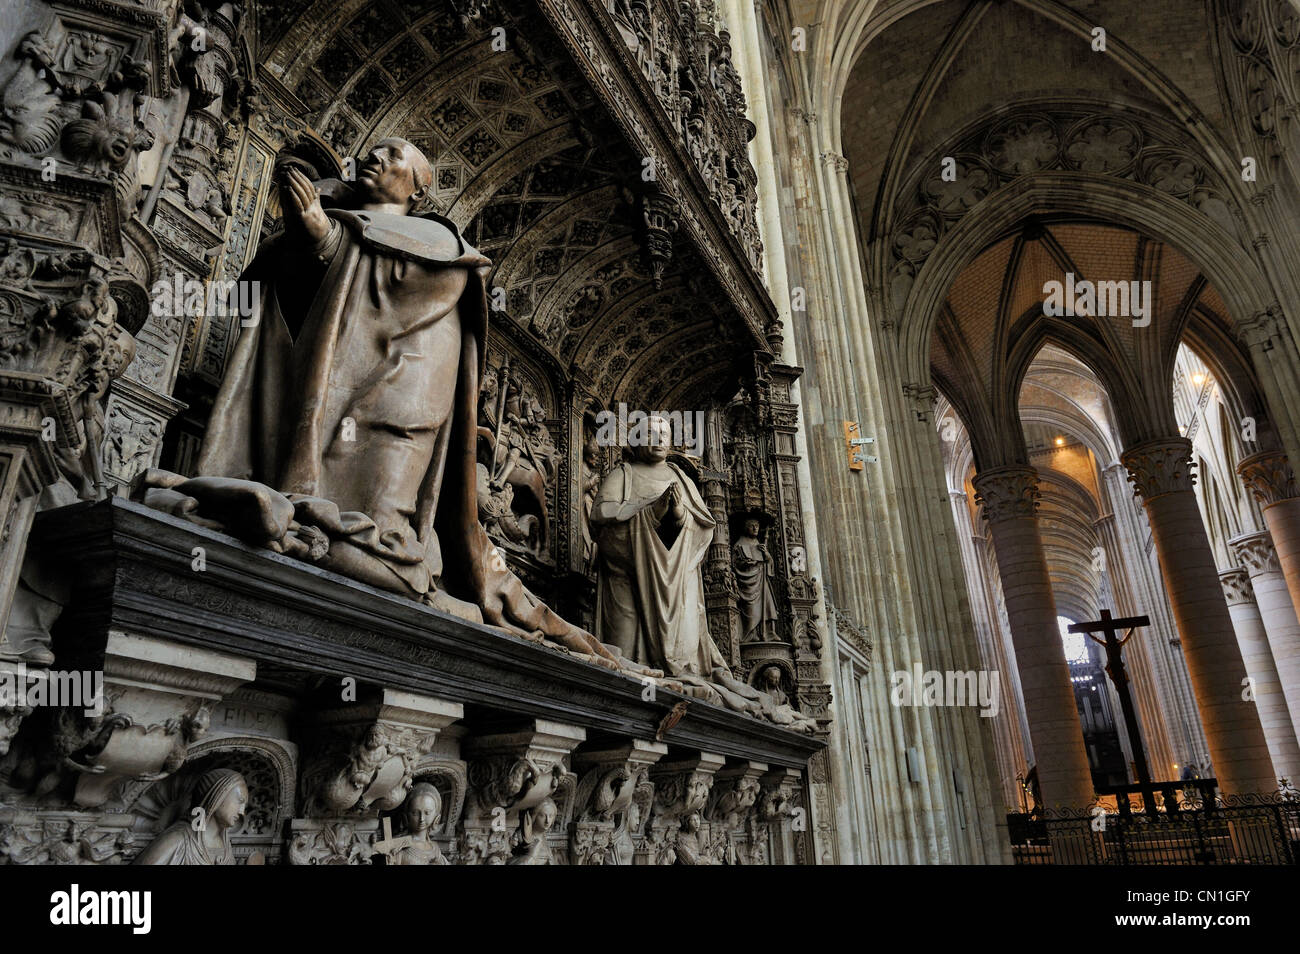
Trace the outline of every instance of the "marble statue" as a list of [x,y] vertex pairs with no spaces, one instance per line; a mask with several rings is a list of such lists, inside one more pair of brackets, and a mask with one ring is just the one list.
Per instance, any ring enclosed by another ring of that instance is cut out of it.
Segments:
[[195,479],[153,470],[141,481],[145,502],[375,586],[428,602],[435,607],[536,640],[548,638],[615,669],[614,657],[589,634],[560,618],[511,574],[478,520],[475,469],[478,401],[488,314],[484,283],[490,262],[462,239],[453,222],[434,213],[416,214],[431,187],[431,167],[419,148],[392,137],[376,144],[358,167],[354,185],[327,179],[315,185],[291,163],[278,170],[285,230],[265,241],[240,281],[257,283],[258,316],[245,322],[212,412]]
[[235,865],[230,832],[238,829],[243,822],[249,796],[246,782],[239,772],[229,769],[213,769],[198,777],[192,795],[191,812],[163,831],[132,863],[141,865]]
[[779,666],[769,665],[764,668],[759,677],[761,687],[758,691],[758,699],[763,716],[776,724],[786,726],[801,732],[814,732],[817,727],[816,720],[798,711],[791,706],[787,695],[781,687],[782,672]]
[[435,786],[427,782],[419,782],[412,787],[403,806],[402,815],[406,830],[406,835],[377,843],[375,847],[389,865],[450,865],[437,844],[430,837],[429,832],[440,821],[442,810],[442,798]]
[[509,865],[545,865],[551,863],[551,853],[546,837],[554,825],[558,815],[558,808],[553,799],[547,797],[534,807],[521,813],[520,828],[520,843],[515,853],[509,860]]
[[733,565],[738,591],[738,600],[742,617],[742,642],[763,641],[772,638],[772,630],[778,615],[772,589],[773,563],[767,548],[759,539],[760,525],[758,519],[750,518],[744,521],[744,532],[733,545]]
[[709,633],[700,568],[712,540],[715,523],[694,482],[667,459],[671,439],[669,423],[660,417],[649,421],[649,440],[602,480],[590,513],[597,547],[599,575],[596,627],[599,637],[629,659],[663,670],[670,677],[704,677],[726,663]]
[[779,699],[734,677],[708,629],[701,565],[712,541],[715,523],[693,481],[667,458],[671,439],[670,423],[656,416],[648,421],[649,440],[602,480],[592,507],[591,520],[597,544],[598,588],[596,627],[599,636],[619,657],[664,671],[657,683],[683,693],[803,731],[815,729],[815,722],[788,706],[783,693]]
[[589,434],[584,441],[582,457],[582,473],[580,489],[583,516],[581,525],[583,542],[583,562],[584,570],[589,573],[594,569],[596,548],[591,525],[591,511],[602,479],[601,470],[601,450],[595,434]]

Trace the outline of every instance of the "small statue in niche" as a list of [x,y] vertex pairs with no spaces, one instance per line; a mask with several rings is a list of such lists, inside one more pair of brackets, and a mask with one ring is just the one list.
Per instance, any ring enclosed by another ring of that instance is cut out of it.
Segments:
[[708,851],[701,834],[702,824],[702,815],[698,812],[690,812],[682,821],[681,830],[676,840],[676,865],[713,865],[715,861]]
[[[498,520],[500,536],[517,543],[525,543],[537,552],[545,552],[549,545],[550,535],[547,484],[554,478],[557,449],[544,423],[545,413],[536,397],[524,400],[520,387],[505,362],[497,371],[488,370],[480,395],[478,422],[478,496],[481,519],[484,512],[495,514],[504,508],[519,517],[517,526],[511,526],[509,518],[503,515]],[[532,512],[520,513],[515,510],[515,497],[522,491],[519,500]]]
[[591,521],[592,507],[602,479],[601,468],[601,449],[595,433],[588,435],[584,441],[582,461],[583,468],[580,488],[583,514],[582,527],[584,562],[585,571],[589,573],[593,571],[596,552],[596,545],[592,534]]
[[558,815],[558,807],[552,799],[547,797],[535,807],[522,812],[520,823],[520,844],[507,864],[514,865],[547,865],[551,863],[551,852],[546,838],[554,824]]
[[[240,772],[229,769],[214,769],[199,776],[193,790],[190,813],[170,826],[151,843],[132,863],[139,865],[234,865],[235,861],[229,834],[242,826],[249,797],[247,785]],[[249,863],[260,863],[260,856],[254,856]]]
[[442,798],[435,786],[427,782],[419,782],[413,786],[404,804],[402,815],[407,834],[397,838],[386,838],[375,846],[378,853],[383,856],[387,865],[450,865],[436,843],[429,836],[430,831],[441,820]]
[[760,539],[760,521],[752,517],[744,520],[744,532],[733,545],[733,562],[738,591],[738,601],[742,616],[742,642],[771,641],[774,637],[775,622],[778,618],[771,582],[774,572],[772,557]]
[[799,712],[790,705],[788,696],[781,687],[782,672],[779,666],[767,665],[759,675],[759,703],[762,709],[762,714],[776,724],[786,726],[801,732],[814,732],[817,727],[816,720]]
[[479,464],[477,469],[478,477],[477,489],[479,518],[490,536],[497,539],[503,538],[511,542],[528,545],[533,538],[537,527],[537,518],[532,514],[516,515],[513,509],[514,489],[509,483],[499,489],[494,489],[488,484],[486,468]]

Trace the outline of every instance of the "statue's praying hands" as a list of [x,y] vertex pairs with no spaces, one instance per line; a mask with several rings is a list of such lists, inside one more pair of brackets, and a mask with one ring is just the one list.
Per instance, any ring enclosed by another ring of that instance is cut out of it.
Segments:
[[284,212],[286,230],[307,237],[313,244],[322,242],[329,232],[330,224],[321,204],[319,191],[300,169],[293,166],[285,166],[280,179],[281,200]]

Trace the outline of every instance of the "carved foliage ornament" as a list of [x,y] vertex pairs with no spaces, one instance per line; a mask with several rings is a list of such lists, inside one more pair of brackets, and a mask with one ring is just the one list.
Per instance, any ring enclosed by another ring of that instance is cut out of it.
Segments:
[[1192,490],[1196,478],[1192,468],[1191,442],[1184,437],[1163,440],[1149,441],[1125,452],[1121,458],[1129,473],[1129,479],[1134,485],[1136,494],[1147,500],[1166,493]]
[[1037,472],[1031,467],[1013,467],[995,468],[976,475],[973,481],[976,489],[976,503],[982,506],[985,518],[991,523],[1009,519],[1034,517],[1039,497]]
[[1249,490],[1253,493],[1261,507],[1267,507],[1300,496],[1294,472],[1286,455],[1280,452],[1265,452],[1243,459],[1238,467],[1238,473]]

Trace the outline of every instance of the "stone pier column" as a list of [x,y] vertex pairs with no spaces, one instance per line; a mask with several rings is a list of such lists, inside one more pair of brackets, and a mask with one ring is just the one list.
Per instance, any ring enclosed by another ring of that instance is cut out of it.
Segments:
[[[1300,606],[1300,490],[1288,458],[1280,452],[1265,452],[1244,459],[1237,469],[1246,486],[1256,497],[1273,545],[1273,566],[1285,581],[1294,614]],[[1300,735],[1300,679],[1300,639],[1294,630],[1289,634],[1275,633],[1266,616],[1265,621],[1279,677],[1285,690],[1296,731]],[[1254,583],[1264,615],[1263,596],[1259,594],[1259,583]],[[1267,591],[1274,593],[1277,587],[1271,581]]]
[[1288,710],[1293,733],[1300,735],[1300,623],[1279,562],[1277,552],[1268,531],[1241,535],[1229,541],[1241,565],[1248,572],[1275,669]]
[[1300,746],[1269,644],[1266,626],[1246,569],[1235,567],[1220,573],[1220,579],[1249,677],[1252,681],[1252,691],[1276,774],[1290,779],[1300,779]]
[[1164,581],[1202,721],[1215,775],[1225,793],[1270,792],[1277,786],[1257,706],[1242,699],[1243,681],[1248,674],[1219,581],[1218,572],[1194,493],[1190,441],[1183,437],[1150,440],[1124,452],[1121,458],[1146,508]]
[[978,500],[990,525],[1018,669],[1042,798],[1046,806],[1065,806],[1081,809],[1093,802],[1094,788],[1060,634],[1050,577],[1036,519],[1038,473],[1030,466],[1006,466],[984,471],[973,478]]

